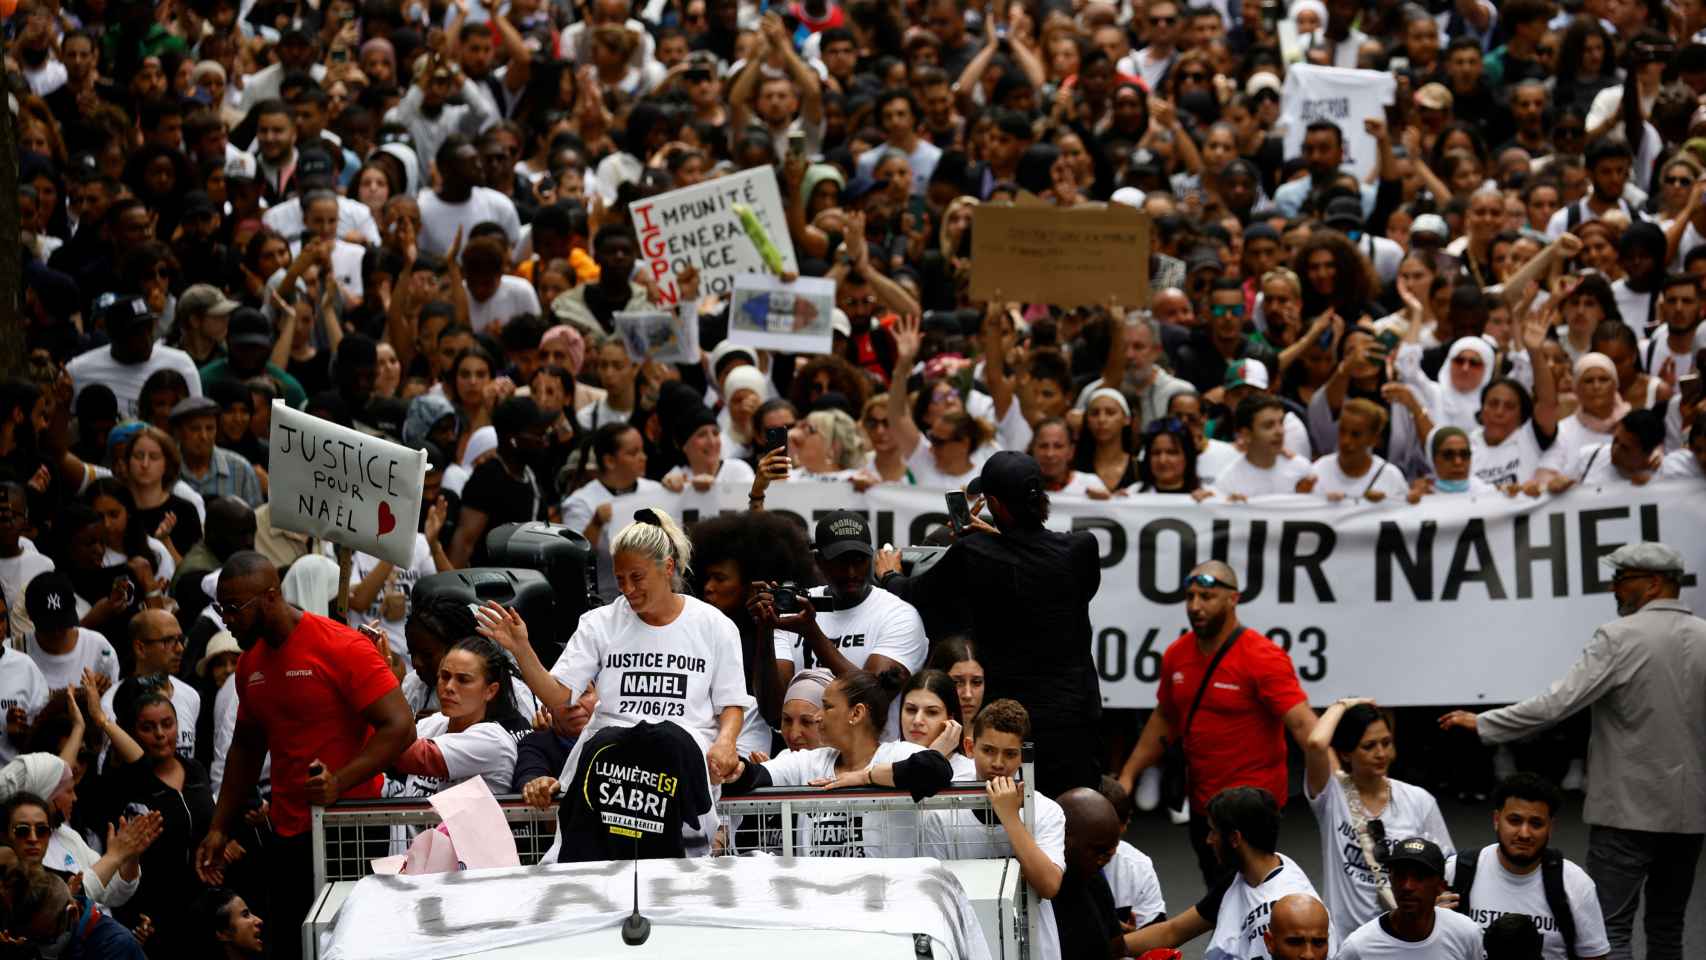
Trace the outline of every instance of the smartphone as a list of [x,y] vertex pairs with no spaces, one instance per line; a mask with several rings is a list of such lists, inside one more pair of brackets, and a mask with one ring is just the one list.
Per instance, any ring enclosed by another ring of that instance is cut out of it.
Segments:
[[802,158],[806,156],[806,137],[804,132],[797,130],[789,133],[787,150],[790,156]]
[[1317,339],[1316,343],[1322,349],[1330,349],[1333,343],[1334,332],[1330,327],[1322,333]]
[[1381,344],[1387,354],[1392,354],[1398,347],[1400,339],[1397,333],[1389,330],[1379,333],[1376,337],[1377,342]]
[[330,52],[330,60],[335,63],[340,63],[347,62],[348,58],[348,50],[341,47],[335,47]]
[[1680,406],[1685,407],[1693,406],[1698,403],[1702,396],[1706,381],[1702,381],[1702,374],[1698,370],[1678,378],[1678,384],[1680,396]]
[[967,496],[963,490],[951,490],[944,494],[946,504],[953,529],[957,532],[963,531],[970,526],[972,519]]
[[786,447],[788,430],[786,427],[772,427],[766,429],[765,438],[765,453]]
[[389,643],[388,639],[380,630],[367,624],[363,624],[356,627],[357,632],[375,644]]

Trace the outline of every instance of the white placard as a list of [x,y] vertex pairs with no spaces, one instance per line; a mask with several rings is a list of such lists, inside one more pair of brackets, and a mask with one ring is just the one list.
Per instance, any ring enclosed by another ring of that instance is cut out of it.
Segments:
[[1342,169],[1355,175],[1360,184],[1378,165],[1377,141],[1365,131],[1364,121],[1369,118],[1385,119],[1385,108],[1395,101],[1396,79],[1392,74],[1378,71],[1316,66],[1299,63],[1287,68],[1281,100],[1281,123],[1284,127],[1284,156],[1289,159],[1300,156],[1307,126],[1318,119],[1334,122],[1342,133],[1343,151]]
[[[1706,565],[1706,500],[1693,482],[1671,481],[1606,490],[1574,489],[1556,498],[1429,496],[1420,503],[1328,503],[1319,497],[1288,495],[1238,505],[1146,493],[1104,501],[1053,495],[1049,528],[1087,530],[1098,539],[1102,566],[1099,590],[1091,604],[1092,655],[1105,707],[1153,707],[1162,652],[1188,627],[1183,601],[1183,578],[1197,562],[1224,558],[1242,578],[1241,622],[1288,648],[1310,700],[1321,705],[1345,696],[1370,696],[1390,706],[1510,702],[1542,692],[1575,661],[1597,625],[1617,618],[1609,573],[1597,560],[1628,541],[1662,540],[1682,552],[1688,572],[1681,599],[1697,610],[1706,609],[1706,594],[1693,579]],[[948,520],[941,490],[886,484],[858,494],[849,483],[781,482],[769,486],[766,510],[794,515],[808,525],[832,509],[866,511],[877,543],[914,544]],[[625,518],[641,507],[659,507],[688,522],[714,512],[745,510],[745,485],[717,485],[711,492],[621,497],[612,515]]]
[[281,400],[275,400],[272,409],[269,468],[271,519],[275,527],[316,536],[384,559],[406,569],[413,561],[427,463],[425,450],[413,449],[350,429],[290,408]]
[[728,322],[728,340],[733,343],[799,354],[826,354],[832,350],[832,315],[836,290],[834,281],[816,277],[802,277],[789,284],[772,275],[753,273],[736,278]]
[[799,271],[774,170],[764,166],[671,191],[630,205],[630,217],[640,245],[640,267],[656,280],[661,296],[660,304],[675,304],[679,298],[675,275],[690,264],[699,270],[701,294],[729,295],[737,275],[769,270],[732,207],[739,203],[751,208],[781,256],[785,273]]

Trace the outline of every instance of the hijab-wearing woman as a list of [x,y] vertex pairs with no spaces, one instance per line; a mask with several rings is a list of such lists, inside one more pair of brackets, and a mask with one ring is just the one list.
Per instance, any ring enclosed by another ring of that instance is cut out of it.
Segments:
[[977,780],[975,763],[964,751],[965,722],[961,714],[955,684],[952,678],[940,670],[926,669],[912,675],[903,687],[900,715],[901,730],[906,741],[923,746],[944,750],[952,768],[954,781]]
[[[6,841],[24,862],[45,867],[61,875],[81,874],[84,892],[93,900],[113,910],[129,902],[141,883],[141,856],[161,834],[161,816],[155,812],[120,818],[106,827],[106,853],[96,852],[69,822],[76,799],[74,772],[61,757],[46,753],[21,754],[0,771],[0,782],[11,795],[6,811]],[[100,697],[92,693],[86,697],[98,709]]]
[[1632,408],[1621,393],[1616,364],[1604,353],[1590,352],[1577,359],[1574,370],[1574,378],[1579,405],[1576,411],[1558,422],[1557,438],[1542,458],[1532,484],[1535,488],[1547,486],[1555,479],[1575,479],[1563,477],[1579,450],[1592,445],[1611,442],[1617,424]]
[[1439,494],[1454,495],[1486,495],[1496,492],[1496,488],[1475,476],[1472,471],[1473,453],[1467,433],[1458,427],[1435,427],[1427,437],[1426,448],[1433,472],[1431,476],[1419,477],[1411,483],[1408,501],[1413,504],[1419,502],[1422,496]]
[[1467,431],[1476,427],[1482,392],[1495,375],[1496,356],[1492,345],[1480,336],[1461,337],[1451,344],[1446,362],[1435,379],[1428,379],[1421,368],[1421,350],[1407,343],[1399,351],[1398,364],[1401,381],[1416,391],[1435,426],[1454,426]]
[[[947,735],[959,733],[953,724],[944,724],[941,741],[927,746],[907,741],[882,741],[891,701],[902,689],[901,672],[897,668],[877,675],[859,669],[840,676],[824,690],[821,730],[823,746],[809,750],[788,750],[760,764],[739,763],[734,779],[724,789],[733,795],[768,786],[811,786],[829,790],[857,786],[885,786],[906,790],[918,799],[934,795],[953,781],[954,771],[947,757],[953,746]],[[883,814],[857,825],[845,821],[861,815],[840,813],[799,817],[799,848],[806,856],[917,856],[918,832],[914,814]],[[832,828],[830,818],[843,820]]]
[[[493,603],[479,609],[480,634],[499,643],[514,656],[529,687],[553,711],[569,705],[591,684],[605,693],[558,779],[542,778],[525,788],[529,798],[548,804],[558,781],[574,777],[582,746],[605,728],[663,719],[675,722],[704,747],[711,783],[723,783],[739,774],[737,739],[747,710],[757,707],[743,678],[739,631],[731,620],[716,608],[682,591],[692,556],[692,544],[671,516],[646,508],[611,543],[614,580],[621,593],[614,601],[585,613],[558,661],[547,670],[527,639],[527,628],[518,613]],[[683,695],[668,698],[616,694],[636,685],[625,680],[634,665],[661,657],[682,665]]]
[[826,668],[811,668],[795,673],[784,695],[779,732],[788,749],[794,751],[814,750],[824,745],[822,733],[824,694],[835,679],[832,672]]
[[1323,892],[1330,913],[1344,923],[1357,927],[1394,908],[1390,878],[1382,862],[1394,843],[1413,837],[1423,837],[1435,843],[1448,858],[1455,848],[1436,800],[1427,790],[1387,775],[1396,757],[1393,719],[1367,699],[1346,698],[1330,705],[1307,737],[1305,794],[1319,823],[1325,878]]

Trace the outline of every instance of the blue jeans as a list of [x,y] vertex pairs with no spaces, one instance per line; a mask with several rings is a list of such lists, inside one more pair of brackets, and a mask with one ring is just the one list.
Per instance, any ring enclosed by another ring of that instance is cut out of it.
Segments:
[[1645,890],[1646,957],[1650,960],[1681,960],[1685,910],[1691,894],[1697,862],[1706,835],[1663,833],[1590,825],[1587,871],[1595,882],[1609,941],[1611,960],[1633,960],[1632,932],[1636,913]]

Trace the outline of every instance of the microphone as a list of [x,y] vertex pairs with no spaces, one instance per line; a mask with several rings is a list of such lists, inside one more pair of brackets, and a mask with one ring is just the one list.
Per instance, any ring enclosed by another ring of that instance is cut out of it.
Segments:
[[630,946],[640,946],[647,942],[651,929],[650,921],[639,912],[638,863],[638,837],[635,841],[634,870],[634,899],[632,913],[623,921],[621,933],[624,943]]

